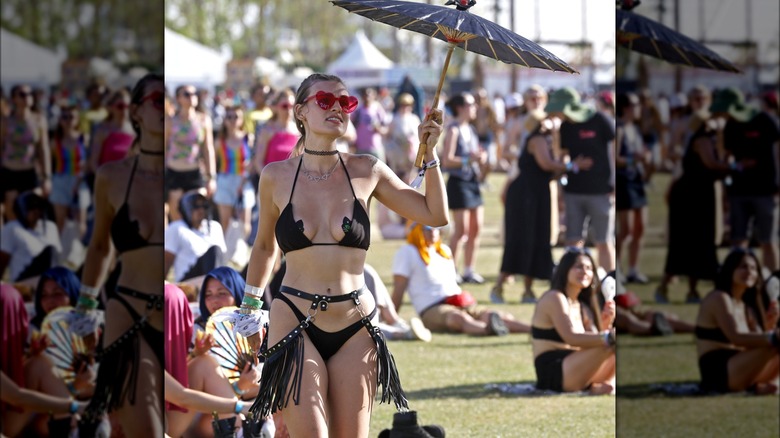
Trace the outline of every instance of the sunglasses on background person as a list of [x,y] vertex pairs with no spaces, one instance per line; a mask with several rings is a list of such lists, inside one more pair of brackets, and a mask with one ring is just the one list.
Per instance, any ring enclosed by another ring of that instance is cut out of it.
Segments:
[[197,93],[194,91],[182,91],[180,96],[189,97],[197,96]]
[[225,120],[227,120],[234,121],[238,119],[238,115],[234,113],[231,113],[224,116]]
[[337,97],[332,93],[322,91],[318,91],[315,95],[307,97],[304,101],[304,104],[314,98],[320,108],[327,111],[338,101],[342,110],[342,111],[348,114],[354,112],[358,105],[358,99],[353,96],[348,96],[344,95]]
[[142,98],[139,104],[142,104],[148,100],[150,100],[155,108],[159,110],[163,110],[165,105],[165,94],[160,91],[155,91]]
[[123,102],[118,102],[111,106],[116,109],[123,110],[127,109],[129,106],[127,103]]

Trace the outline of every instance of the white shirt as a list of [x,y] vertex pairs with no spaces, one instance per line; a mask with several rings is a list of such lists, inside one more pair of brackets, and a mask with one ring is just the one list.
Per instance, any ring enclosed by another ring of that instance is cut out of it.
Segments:
[[[173,221],[165,231],[165,251],[175,255],[174,266],[174,278],[176,282],[181,281],[183,277],[196,262],[203,255],[213,246],[219,247],[224,255],[227,251],[226,244],[221,225],[216,221],[208,221],[204,219],[199,230],[192,229],[182,220]],[[218,266],[222,264],[218,262]]]
[[57,227],[54,222],[40,219],[33,229],[27,229],[17,220],[9,222],[3,226],[0,235],[0,251],[7,253],[11,256],[9,264],[10,278],[15,281],[34,258],[40,254],[48,246],[52,246],[55,251],[52,267],[57,265],[62,251],[61,243]]
[[[400,248],[396,254],[393,263],[393,274],[408,278],[408,291],[412,305],[419,314],[430,306],[440,302],[447,297],[460,294],[462,290],[456,281],[456,269],[452,259],[446,259],[433,249],[430,249],[430,264],[426,266],[421,257],[417,248],[410,243]],[[450,248],[442,243],[442,247],[446,252],[451,254]]]

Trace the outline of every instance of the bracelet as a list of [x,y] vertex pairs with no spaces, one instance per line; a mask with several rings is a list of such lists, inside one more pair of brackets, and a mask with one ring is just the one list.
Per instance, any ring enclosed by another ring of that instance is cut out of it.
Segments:
[[462,158],[462,167],[464,167],[468,166],[470,159],[469,157],[465,156],[463,157]]
[[614,346],[616,342],[615,338],[612,332],[607,330],[603,332],[603,339],[605,343],[606,346],[609,347]]
[[729,163],[729,168],[732,170],[736,171],[740,171],[742,170],[742,166],[737,162],[733,161]]
[[81,308],[90,309],[96,309],[98,305],[98,301],[91,296],[87,295],[80,295],[77,301],[77,306]]
[[233,389],[237,396],[238,394],[239,398],[241,396],[247,392],[246,390],[241,390],[238,385],[238,380],[235,380],[232,384]]
[[423,165],[422,169],[428,169],[438,167],[440,166],[440,161],[436,159],[435,159],[428,162]]
[[69,382],[68,384],[67,382],[67,388],[69,392],[74,396],[72,397],[77,397],[79,394],[78,388],[77,390],[73,382]]
[[780,348],[780,339],[777,335],[775,331],[771,331],[766,333],[768,339],[771,345],[775,347]]
[[72,415],[77,413],[78,411],[79,406],[77,401],[72,399],[71,400],[69,411],[69,413]]
[[86,295],[91,297],[94,298],[99,294],[99,288],[95,287],[91,287],[84,284],[83,283],[80,287],[80,296],[82,295]]
[[263,301],[249,294],[245,294],[240,307],[249,309],[256,310],[262,307]]
[[579,172],[579,168],[577,164],[571,161],[570,161],[566,163],[565,167],[567,172],[572,172],[575,174],[577,174]]
[[626,166],[628,167],[632,166],[633,162],[633,158],[631,157],[625,157]]
[[239,414],[243,411],[244,403],[243,401],[239,400],[237,400],[235,404],[234,412],[235,414]]
[[246,294],[250,294],[256,296],[262,296],[264,292],[264,289],[260,287],[252,286],[248,284],[247,284],[244,289],[244,293]]

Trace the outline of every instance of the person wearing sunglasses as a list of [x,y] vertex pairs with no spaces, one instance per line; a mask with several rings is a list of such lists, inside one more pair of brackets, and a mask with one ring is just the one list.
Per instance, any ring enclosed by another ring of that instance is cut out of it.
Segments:
[[[132,90],[129,111],[139,153],[102,165],[96,172],[94,203],[95,209],[94,228],[86,255],[78,304],[70,319],[70,326],[75,333],[90,338],[100,320],[96,311],[98,295],[105,282],[105,328],[102,338],[102,355],[94,395],[81,422],[96,424],[106,412],[119,423],[125,436],[163,436],[163,332],[163,271],[164,201],[163,197],[165,116],[164,111],[165,86],[163,75],[151,73],[141,78]],[[119,269],[113,274],[111,284],[105,281],[113,252]]]
[[[8,221],[16,219],[13,208],[15,198],[21,193],[30,190],[39,190],[44,197],[48,197],[51,189],[51,162],[48,141],[48,129],[45,115],[32,111],[33,97],[31,88],[26,85],[16,85],[11,90],[11,114],[0,119],[0,195],[3,199],[3,213]],[[38,175],[37,168],[43,173]]]
[[268,164],[263,170],[260,181],[260,221],[248,268],[246,292],[239,313],[235,316],[237,331],[247,337],[255,351],[260,351],[261,300],[280,248],[285,254],[287,269],[278,293],[271,305],[267,346],[261,352],[265,358],[259,393],[251,409],[263,417],[280,410],[291,436],[366,436],[378,386],[382,386],[382,401],[393,401],[398,409],[409,409],[396,368],[381,331],[370,322],[377,305],[365,286],[363,267],[370,241],[369,202],[372,196],[400,214],[418,222],[435,226],[447,225],[448,219],[443,180],[439,171],[435,145],[441,135],[440,112],[436,111],[418,128],[418,135],[427,137],[425,194],[419,193],[398,178],[384,163],[369,155],[340,154],[335,143],[346,132],[350,114],[358,108],[358,99],[349,95],[344,81],[333,75],[313,74],[303,81],[296,93],[293,111],[300,137],[292,158]]
[[107,103],[108,114],[107,118],[96,126],[91,137],[90,154],[90,171],[95,172],[97,168],[108,162],[118,160],[126,157],[135,138],[133,128],[129,116],[130,95],[126,90],[120,89],[111,94]]
[[82,235],[86,232],[86,209],[89,202],[88,193],[84,195],[84,203],[74,203],[74,198],[78,198],[80,186],[86,165],[86,150],[82,133],[78,130],[78,109],[66,103],[62,105],[58,123],[51,141],[52,169],[52,190],[49,199],[54,207],[55,219],[59,232],[61,233],[68,218],[72,205],[78,204],[77,215],[76,219]]
[[245,186],[248,182],[251,159],[251,151],[249,145],[249,137],[244,128],[244,111],[238,106],[228,106],[225,110],[225,114],[219,133],[215,149],[217,161],[217,186],[213,199],[218,208],[219,218],[222,228],[226,233],[229,228],[232,218],[237,218],[243,231],[241,238],[245,239],[251,230],[251,205],[248,209],[245,205],[253,200],[253,196]]
[[195,87],[190,85],[178,86],[175,93],[178,109],[175,116],[166,119],[166,179],[167,202],[171,223],[182,218],[178,206],[183,193],[194,189],[203,190],[208,197],[212,196],[216,189],[216,173],[215,152],[213,142],[212,119],[207,113],[197,111],[198,103],[198,95]]
[[223,229],[218,221],[210,219],[211,203],[203,194],[196,190],[192,190],[184,194],[180,200],[179,208],[183,218],[171,223],[165,230],[165,263],[164,270],[166,278],[171,266],[174,270],[174,281],[195,285],[199,287],[207,273],[218,266],[224,265],[227,249]]
[[589,252],[576,247],[564,254],[554,272],[551,282],[551,288],[538,299],[532,318],[531,341],[537,378],[536,389],[563,392],[583,391],[588,388],[592,394],[614,393],[615,361],[615,332],[613,325],[616,313],[614,300],[603,302],[603,297],[599,290],[600,284],[596,275],[596,266]]

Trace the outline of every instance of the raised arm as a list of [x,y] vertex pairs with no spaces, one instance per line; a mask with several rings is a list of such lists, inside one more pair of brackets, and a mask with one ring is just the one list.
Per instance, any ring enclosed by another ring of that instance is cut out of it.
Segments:
[[[385,164],[375,160],[374,169],[379,178],[374,194],[379,201],[405,218],[431,226],[442,226],[448,224],[448,206],[440,165],[429,169],[425,174],[425,194],[420,193],[403,182]],[[425,134],[429,135],[427,143],[425,162],[438,161],[436,150],[436,144],[442,132],[442,126],[433,119],[437,118],[429,114],[418,129],[418,135],[421,143]],[[439,109],[434,112],[440,113]]]

